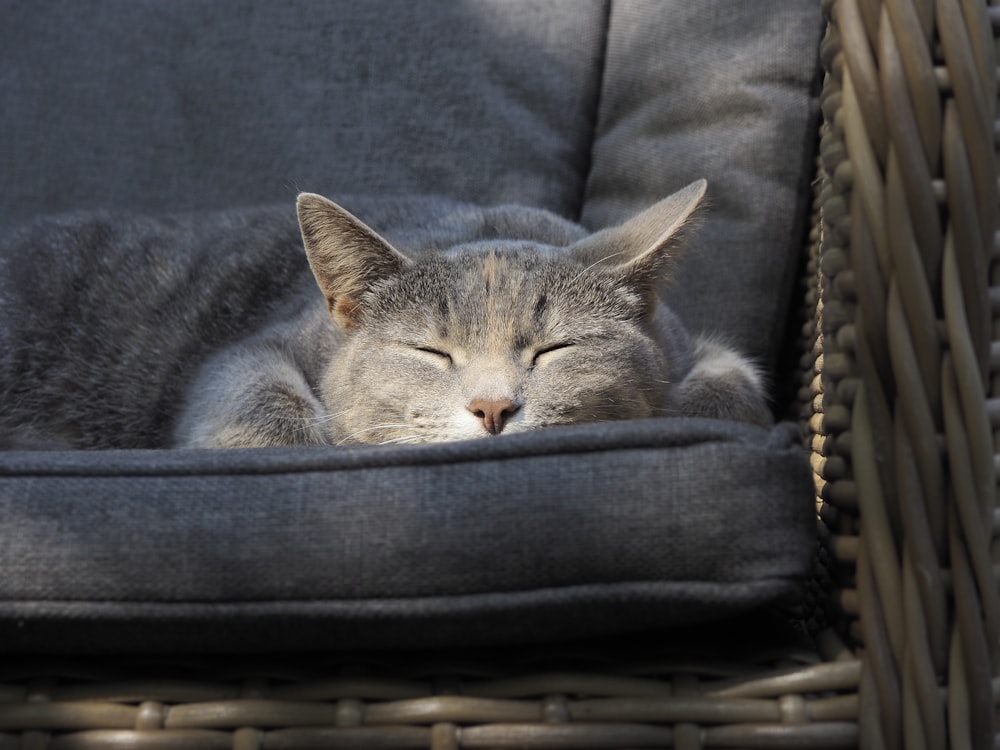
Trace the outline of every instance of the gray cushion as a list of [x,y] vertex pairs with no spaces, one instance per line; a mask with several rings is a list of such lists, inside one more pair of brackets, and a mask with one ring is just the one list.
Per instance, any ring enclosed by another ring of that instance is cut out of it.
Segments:
[[162,211],[223,208],[292,201],[297,189],[330,194],[438,194],[482,204],[513,203],[547,208],[595,228],[618,222],[700,176],[709,178],[712,209],[671,290],[673,306],[693,330],[712,329],[772,366],[781,345],[808,204],[816,109],[812,92],[822,13],[815,0],[756,0],[744,3],[632,0],[628,2],[497,0],[470,3],[264,1],[235,8],[192,0],[41,0],[9,7],[0,26],[0,133],[0,229],[41,214],[86,208]]
[[675,284],[670,289],[671,305],[692,329],[719,331],[767,365],[772,365],[783,342],[789,301],[802,252],[805,219],[810,205],[816,110],[811,91],[818,70],[817,53],[822,23],[821,4],[810,0],[757,0],[735,3],[725,0],[632,0],[613,4],[596,136],[582,220],[593,228],[616,223],[701,175],[709,180],[709,208],[702,227],[680,263]]
[[0,453],[0,517],[4,518],[0,563],[0,650],[126,650],[312,648],[472,644],[572,637],[679,624],[737,614],[795,592],[809,567],[814,527],[811,475],[795,431],[783,426],[769,431],[710,420],[646,420],[556,429],[494,439],[425,447],[211,452],[109,452],[97,460],[89,453]]
[[0,32],[0,133],[1,228],[42,213],[90,208],[162,211],[219,208],[294,201],[295,192],[394,194],[440,193],[474,203],[519,202],[574,215],[579,209],[591,141],[607,12],[604,2],[507,0],[479,3],[437,3],[288,0],[234,4],[183,0],[43,0],[5,5]]

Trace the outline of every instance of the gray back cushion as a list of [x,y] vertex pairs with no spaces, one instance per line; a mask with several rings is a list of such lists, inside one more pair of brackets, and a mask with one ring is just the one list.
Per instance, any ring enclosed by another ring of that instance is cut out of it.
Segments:
[[669,194],[699,176],[709,180],[709,211],[681,262],[668,298],[690,328],[725,333],[734,343],[770,365],[783,341],[786,313],[801,253],[804,223],[811,200],[811,164],[815,139],[815,105],[811,92],[817,73],[817,49],[822,20],[819,2],[759,0],[736,3],[726,0],[672,1],[634,0],[615,4],[610,23],[598,126],[582,219],[593,228],[617,223],[649,204],[651,198]]
[[0,28],[0,83],[4,104],[0,111],[0,177],[4,191],[0,227],[42,213],[84,208],[115,208],[158,212],[294,201],[295,192],[403,194],[441,193],[475,203],[523,203],[571,214],[578,212],[594,124],[606,21],[604,3],[563,0],[542,4],[525,0],[479,3],[356,2],[352,0],[207,3],[197,0],[43,0],[6,6]]
[[709,178],[711,206],[703,230],[679,267],[671,304],[694,330],[714,330],[770,365],[781,343],[808,202],[815,105],[811,92],[822,17],[814,0],[671,1],[495,0],[467,3],[366,2],[291,0],[284,2],[203,3],[196,0],[41,0],[6,7],[0,30],[0,133],[0,229],[42,213],[91,208],[133,209],[146,212],[237,207],[292,200],[299,189],[330,194],[437,194],[481,204],[516,203],[550,209],[595,228],[617,223],[698,177]]

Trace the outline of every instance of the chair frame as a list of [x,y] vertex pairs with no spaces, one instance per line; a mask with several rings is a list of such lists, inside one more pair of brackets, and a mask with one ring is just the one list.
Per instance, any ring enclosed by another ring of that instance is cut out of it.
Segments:
[[800,638],[768,651],[726,648],[701,656],[673,638],[661,648],[584,653],[575,647],[480,654],[353,654],[276,658],[9,660],[0,666],[0,748],[388,748],[873,748],[1000,748],[1000,515],[996,499],[1000,436],[1000,283],[997,168],[997,47],[1000,7],[974,0],[822,0],[828,26],[820,52],[824,75],[815,208],[803,289],[802,420],[816,475],[818,515],[824,543],[817,566],[821,615],[806,647]]

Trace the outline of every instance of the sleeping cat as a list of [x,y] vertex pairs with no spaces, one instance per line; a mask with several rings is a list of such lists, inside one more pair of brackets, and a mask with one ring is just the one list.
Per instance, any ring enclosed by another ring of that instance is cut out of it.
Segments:
[[357,443],[402,444],[486,437],[564,424],[669,415],[727,418],[765,424],[770,421],[760,375],[750,362],[720,342],[690,337],[657,293],[705,192],[705,182],[699,180],[620,226],[591,234],[546,212],[513,207],[486,209],[422,200],[369,206],[380,234],[336,204],[313,193],[298,196],[298,226],[280,209],[158,219],[90,214],[45,220],[17,233],[0,250],[0,446],[9,448],[234,447]]

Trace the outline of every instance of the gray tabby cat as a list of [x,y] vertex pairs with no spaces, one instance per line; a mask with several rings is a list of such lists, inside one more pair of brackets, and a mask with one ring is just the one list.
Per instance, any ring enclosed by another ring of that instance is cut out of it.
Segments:
[[162,220],[81,215],[41,222],[19,233],[0,250],[0,446],[25,448],[230,447],[364,443],[417,443],[483,437],[580,422],[678,415],[726,418],[765,424],[770,420],[760,375],[750,362],[722,343],[690,337],[656,292],[706,191],[700,180],[621,225],[592,235],[547,213],[519,208],[481,209],[460,206],[420,219],[421,207],[383,212],[378,225],[405,243],[405,252],[337,205],[315,194],[299,195],[297,229],[280,210],[262,210],[213,216],[210,221],[187,215]]

